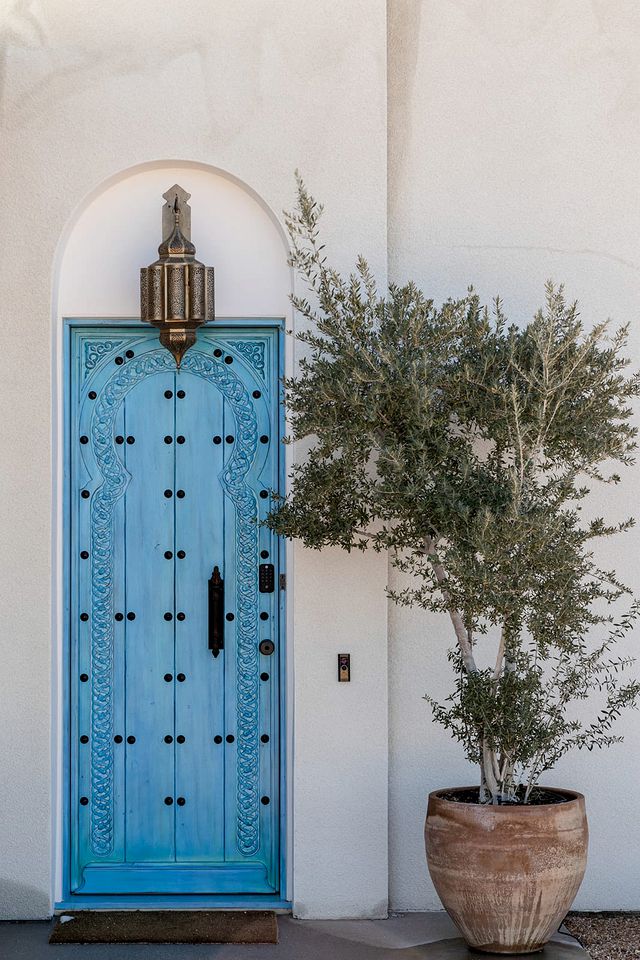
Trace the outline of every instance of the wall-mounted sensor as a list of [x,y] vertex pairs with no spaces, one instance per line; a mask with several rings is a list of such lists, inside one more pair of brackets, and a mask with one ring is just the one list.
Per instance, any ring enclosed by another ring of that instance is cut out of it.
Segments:
[[351,677],[350,674],[350,654],[338,654],[338,678],[339,682],[350,682]]

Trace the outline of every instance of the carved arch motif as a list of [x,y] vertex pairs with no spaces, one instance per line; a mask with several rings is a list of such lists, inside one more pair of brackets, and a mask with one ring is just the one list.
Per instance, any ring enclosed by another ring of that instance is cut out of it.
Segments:
[[[175,370],[173,358],[162,348],[136,357],[118,369],[107,381],[96,399],[91,421],[93,446],[102,481],[91,497],[91,777],[90,838],[92,852],[99,857],[112,853],[114,820],[113,799],[114,764],[113,743],[113,578],[113,516],[115,504],[124,495],[130,478],[118,454],[114,438],[114,422],[121,404],[129,391],[148,376]],[[258,538],[256,497],[245,481],[257,449],[257,420],[247,389],[228,366],[192,348],[183,359],[183,369],[212,383],[229,403],[236,419],[237,439],[232,456],[220,475],[223,488],[235,506],[237,573],[237,847],[244,856],[254,855],[259,847],[258,631],[257,610],[257,584]]]
[[229,340],[229,345],[235,349],[258,372],[261,377],[264,377],[265,359],[265,346],[264,342],[257,340],[245,340],[233,341]]

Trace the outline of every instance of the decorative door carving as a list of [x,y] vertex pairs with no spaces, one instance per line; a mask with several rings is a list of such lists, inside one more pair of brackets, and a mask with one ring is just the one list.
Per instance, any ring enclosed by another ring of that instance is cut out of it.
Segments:
[[[279,891],[279,796],[280,646],[278,589],[261,593],[260,565],[272,564],[278,585],[278,541],[261,523],[269,509],[270,491],[279,489],[278,329],[263,326],[207,328],[184,357],[179,374],[171,355],[158,344],[156,332],[124,325],[70,328],[68,471],[69,482],[70,784],[70,891],[81,895],[271,893]],[[224,585],[223,647],[215,658],[209,646],[208,583],[216,565]]]

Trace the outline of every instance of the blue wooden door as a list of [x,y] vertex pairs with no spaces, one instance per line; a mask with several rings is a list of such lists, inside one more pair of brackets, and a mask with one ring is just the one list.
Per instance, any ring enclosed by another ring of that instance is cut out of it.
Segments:
[[[278,329],[266,327],[210,327],[200,333],[197,344],[185,356],[180,373],[153,330],[124,325],[70,328],[68,385],[70,713],[70,893],[85,895],[247,894],[279,891],[279,718],[279,560],[277,539],[259,523],[269,509],[269,491],[279,489]],[[215,658],[210,648],[208,582],[216,566],[224,585],[223,648]]]

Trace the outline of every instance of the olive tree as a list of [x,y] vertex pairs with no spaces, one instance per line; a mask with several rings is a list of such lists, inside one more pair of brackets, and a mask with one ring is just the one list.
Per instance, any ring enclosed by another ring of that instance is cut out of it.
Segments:
[[[473,292],[437,306],[411,282],[380,295],[367,263],[361,257],[353,274],[346,278],[328,265],[319,236],[321,209],[298,179],[297,207],[285,217],[291,242],[291,263],[308,287],[308,295],[292,298],[305,323],[297,338],[304,346],[297,376],[284,381],[292,440],[310,439],[309,454],[293,468],[289,496],[275,499],[268,523],[278,534],[302,540],[307,547],[388,550],[394,567],[407,574],[404,588],[389,592],[394,601],[448,616],[453,640],[449,654],[454,680],[451,696],[442,704],[428,698],[435,718],[461,742],[469,759],[478,764],[481,802],[527,802],[538,779],[570,748],[604,746],[620,739],[611,728],[623,709],[636,703],[640,684],[624,675],[633,660],[615,654],[614,646],[631,629],[637,610],[626,586],[594,559],[593,542],[628,530],[633,522],[582,517],[592,483],[618,484],[615,464],[629,465],[637,442],[629,402],[640,393],[639,375],[630,375],[625,355],[627,327],[612,331],[606,321],[586,330],[562,289],[547,283],[545,305],[526,326],[509,324],[499,301],[488,311]],[[579,720],[572,704],[596,694],[592,720]]]

